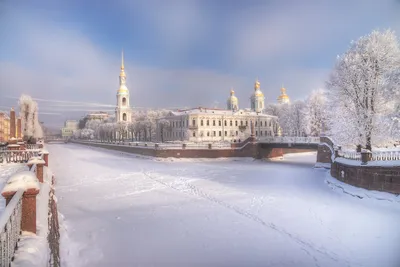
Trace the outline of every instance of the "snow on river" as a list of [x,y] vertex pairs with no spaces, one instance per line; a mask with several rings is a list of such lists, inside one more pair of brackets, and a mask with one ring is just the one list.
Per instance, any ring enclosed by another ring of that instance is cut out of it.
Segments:
[[400,266],[400,204],[383,200],[361,199],[330,188],[324,181],[327,174],[326,170],[312,168],[316,157],[315,153],[288,155],[285,160],[268,162],[249,159],[203,160],[162,160],[142,158],[110,151],[71,144],[47,145],[50,152],[50,165],[57,178],[56,191],[59,211],[64,215],[61,247],[64,266],[283,266],[309,267],[314,266],[383,266]]

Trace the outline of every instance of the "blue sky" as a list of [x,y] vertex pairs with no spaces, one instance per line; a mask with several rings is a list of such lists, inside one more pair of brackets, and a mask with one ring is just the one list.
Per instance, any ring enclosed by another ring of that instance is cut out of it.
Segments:
[[[258,77],[267,102],[275,102],[283,82],[291,99],[303,99],[314,89],[322,88],[338,54],[344,53],[351,41],[376,29],[392,28],[400,36],[400,0],[298,1],[227,1],[158,0],[136,1],[62,1],[54,0],[34,1],[2,0],[0,6],[0,109],[14,105],[14,100],[6,97],[26,93],[36,98],[67,101],[92,102],[115,105],[121,51],[124,47],[128,88],[130,89],[132,105],[138,107],[166,107],[215,106],[224,107],[231,87],[235,89],[241,108],[249,107],[249,97],[253,90],[254,80]],[[62,113],[62,115],[42,115],[41,119],[49,124],[60,124],[65,118],[79,117],[83,113],[72,109],[68,111],[55,102],[40,102],[39,106],[42,112]]]

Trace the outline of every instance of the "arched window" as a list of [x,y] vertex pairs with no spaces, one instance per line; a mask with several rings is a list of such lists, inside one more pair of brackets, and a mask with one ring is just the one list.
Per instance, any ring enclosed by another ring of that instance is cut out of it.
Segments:
[[126,102],[127,102],[125,97],[123,97],[122,100],[122,105],[125,106],[126,106]]
[[[127,121],[127,114],[125,113],[123,113],[123,121]],[[125,99],[125,98],[124,97],[124,99]]]

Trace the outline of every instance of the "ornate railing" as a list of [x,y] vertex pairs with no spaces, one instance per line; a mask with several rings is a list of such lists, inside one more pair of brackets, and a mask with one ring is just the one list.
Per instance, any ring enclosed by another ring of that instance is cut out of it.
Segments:
[[16,250],[19,237],[21,230],[22,203],[22,198],[24,191],[21,189],[16,192],[0,217],[0,267],[9,267],[13,259],[15,250]]
[[31,157],[38,156],[39,152],[39,150],[9,150],[5,151],[0,151],[0,163],[26,163]]
[[268,143],[282,143],[301,144],[319,144],[320,142],[320,137],[292,137],[284,136],[286,137],[274,136],[269,136],[265,137],[262,137],[258,138],[259,142]]

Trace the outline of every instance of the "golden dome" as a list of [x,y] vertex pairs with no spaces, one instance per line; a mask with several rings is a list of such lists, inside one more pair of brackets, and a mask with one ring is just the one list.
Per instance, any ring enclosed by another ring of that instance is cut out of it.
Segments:
[[118,88],[118,93],[128,93],[128,90],[126,86],[125,85],[121,85],[119,89]]
[[231,96],[233,96],[235,92],[234,91],[232,88],[230,92]]
[[262,97],[265,95],[260,91],[259,90],[255,92],[254,95],[258,97]]
[[286,89],[283,87],[279,90],[281,91],[281,95],[279,95],[278,99],[277,97],[278,102],[282,103],[286,103],[290,101],[289,97],[286,93]]

